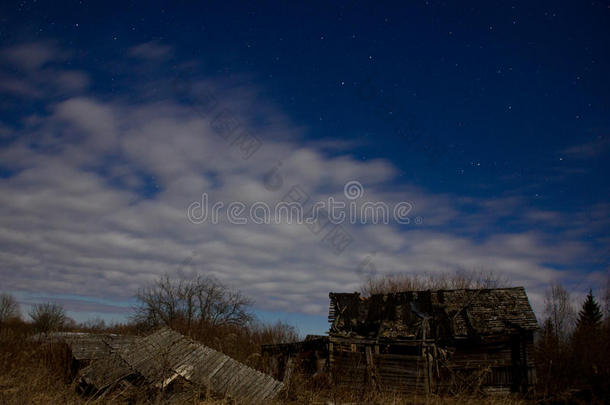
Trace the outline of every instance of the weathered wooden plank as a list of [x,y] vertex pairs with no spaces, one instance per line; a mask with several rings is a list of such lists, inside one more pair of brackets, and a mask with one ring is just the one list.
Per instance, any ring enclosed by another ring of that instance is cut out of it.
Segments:
[[158,386],[165,386],[179,375],[195,384],[208,387],[214,392],[236,398],[246,399],[251,403],[257,403],[269,399],[279,391],[283,385],[269,376],[240,363],[221,353],[190,340],[175,332],[165,328],[144,338],[140,338],[130,346],[117,351],[117,358],[125,364],[121,372],[112,372],[112,364],[95,361],[83,376],[83,380],[91,383],[97,387],[117,378],[121,378],[134,371]]
[[232,391],[231,396],[237,397],[244,396],[245,392],[244,388],[247,387],[247,373],[245,368],[239,368],[236,373],[237,380],[232,387]]

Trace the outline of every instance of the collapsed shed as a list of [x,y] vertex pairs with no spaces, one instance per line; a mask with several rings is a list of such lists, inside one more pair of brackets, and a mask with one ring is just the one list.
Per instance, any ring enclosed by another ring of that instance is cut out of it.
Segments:
[[284,385],[270,376],[255,370],[217,351],[191,340],[168,328],[163,328],[148,336],[138,338],[130,345],[115,351],[110,355],[96,361],[81,371],[81,384],[92,388],[98,392],[109,390],[125,382],[132,384],[152,386],[162,389],[180,379],[198,387],[209,390],[217,395],[230,397],[236,399],[247,399],[248,403],[260,403],[275,398]]

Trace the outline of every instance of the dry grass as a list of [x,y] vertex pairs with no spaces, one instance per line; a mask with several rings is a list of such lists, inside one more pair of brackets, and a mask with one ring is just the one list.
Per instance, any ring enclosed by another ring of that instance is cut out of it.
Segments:
[[65,365],[61,349],[57,348],[46,347],[15,341],[11,342],[3,341],[0,353],[0,404],[83,404],[83,399],[70,387],[66,369],[60,369]]
[[[209,394],[187,386],[175,387],[175,393],[171,388],[165,392],[152,389],[131,387],[127,386],[98,397],[89,397],[79,394],[74,379],[76,372],[68,347],[62,344],[44,345],[27,342],[26,338],[30,331],[26,329],[9,331],[0,329],[0,405],[45,404],[91,405],[104,404],[134,404],[177,404],[222,405],[235,404],[230,399],[212,399]],[[297,373],[288,390],[279,397],[275,404],[323,404],[412,404],[441,405],[474,404],[517,405],[528,403],[516,397],[489,397],[481,398],[462,396],[458,397],[414,396],[407,397],[391,395],[364,395],[344,390],[333,389],[324,381],[313,381],[299,378]]]
[[[71,405],[100,404],[160,404],[177,403],[226,405],[234,403],[227,399],[202,399],[205,395],[194,390],[186,390],[180,397],[172,397],[171,392],[162,393],[143,390],[134,391],[124,390],[95,398],[87,397],[77,393],[76,384],[70,380],[70,365],[66,356],[66,350],[62,345],[44,346],[19,342],[3,342],[0,352],[0,405],[45,404],[67,404]],[[509,397],[472,398],[468,397],[450,398],[442,398],[433,396],[411,397],[407,398],[389,395],[365,399],[349,392],[324,389],[317,390],[303,387],[292,387],[290,394],[284,394],[276,403],[301,404],[404,404],[449,405],[469,403],[476,404],[517,405],[526,403],[522,400]]]
[[330,386],[326,380],[313,381],[305,378],[298,373],[293,376],[287,391],[283,393],[278,403],[285,403],[295,405],[313,404],[324,405],[383,405],[389,404],[394,405],[404,404],[423,405],[447,405],[470,404],[481,405],[485,404],[494,405],[520,405],[533,404],[533,401],[523,399],[520,395],[473,396],[469,395],[448,396],[428,395],[408,395],[400,394],[367,392],[363,390],[357,392],[344,388]]
[[332,404],[353,405],[404,405],[408,404],[417,405],[456,405],[460,404],[489,405],[523,405],[534,403],[514,396],[500,396],[480,397],[468,396],[444,397],[432,395],[407,395],[377,394],[365,400],[356,395],[352,395],[348,392],[339,392],[331,391],[317,394],[302,392],[297,399],[286,399],[277,403],[295,404],[293,405],[309,404],[328,405]]
[[452,272],[447,272],[438,274],[418,275],[406,274],[404,273],[385,275],[369,278],[361,286],[361,294],[364,296],[370,296],[376,294],[384,294],[408,291],[462,289],[496,288],[507,287],[511,284],[507,278],[491,271],[481,270],[473,270],[469,271],[463,270]]

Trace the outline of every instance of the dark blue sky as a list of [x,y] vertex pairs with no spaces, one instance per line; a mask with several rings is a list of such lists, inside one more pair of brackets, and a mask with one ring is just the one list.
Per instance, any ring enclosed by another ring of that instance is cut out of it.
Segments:
[[[454,203],[457,214],[442,221],[434,231],[464,238],[478,246],[490,244],[501,235],[537,235],[552,251],[566,245],[584,247],[573,254],[588,256],[574,269],[575,257],[561,263],[538,255],[535,262],[546,269],[573,270],[580,274],[608,274],[609,155],[610,145],[610,5],[607,1],[477,2],[361,2],[226,2],[202,5],[185,2],[4,2],[0,7],[0,45],[12,59],[3,62],[0,79],[4,82],[0,120],[6,130],[1,143],[7,148],[15,147],[30,129],[33,117],[51,117],[58,105],[76,96],[129,107],[171,100],[183,106],[194,101],[176,98],[168,89],[179,72],[187,72],[191,80],[214,81],[218,91],[246,88],[257,106],[266,104],[282,112],[268,117],[266,108],[247,111],[250,126],[268,143],[284,142],[276,124],[288,122],[298,135],[285,135],[295,147],[307,148],[331,142],[342,146],[326,149],[323,157],[330,161],[347,156],[354,164],[383,161],[392,166],[396,175],[383,180],[383,191],[400,190],[405,185]],[[33,96],[14,83],[36,82],[32,68],[50,66],[15,50],[24,44],[42,44],[54,50],[55,73],[65,70],[86,72],[86,90],[74,93],[57,89]],[[163,185],[154,172],[116,153],[107,154],[105,162],[122,162],[142,174],[144,181],[135,191],[142,199],[153,198]],[[2,172],[7,183],[24,167],[17,159],[2,161]],[[160,55],[133,60],[135,46],[153,43]],[[25,292],[27,283],[7,282],[8,289]],[[261,310],[292,312],[286,308],[265,304]],[[584,287],[573,275],[569,277],[580,292]],[[96,165],[94,172],[103,177],[108,173]],[[52,294],[69,293],[58,286]],[[546,280],[564,277],[548,273]]]
[[[574,176],[559,183],[553,180],[558,174],[582,167],[569,159],[559,160],[562,151],[576,144],[608,138],[610,110],[610,10],[606,2],[473,2],[467,6],[453,2],[400,2],[379,4],[362,2],[284,4],[269,2],[250,4],[235,2],[194,7],[187,2],[151,2],[144,6],[130,2],[104,3],[74,2],[23,2],[2,5],[2,43],[13,44],[28,39],[53,38],[78,51],[76,65],[93,70],[110,65],[132,45],[157,39],[174,45],[177,57],[201,61],[202,73],[230,78],[245,75],[264,90],[265,96],[282,106],[297,124],[309,126],[308,137],[361,140],[367,145],[352,152],[362,159],[389,158],[413,181],[435,190],[501,195],[507,188],[528,187],[535,204],[569,208],[608,199],[607,159],[585,162],[591,170],[586,176]],[[134,80],[117,64],[114,69],[101,71],[97,92],[121,92],[125,83]]]

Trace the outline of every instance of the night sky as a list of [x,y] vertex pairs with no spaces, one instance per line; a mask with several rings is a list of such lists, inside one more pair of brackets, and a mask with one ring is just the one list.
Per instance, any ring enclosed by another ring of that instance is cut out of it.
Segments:
[[[190,2],[2,2],[0,14],[0,290],[15,294],[24,306],[52,299],[63,304],[77,321],[93,316],[124,321],[136,290],[164,272],[176,278],[208,273],[244,291],[256,300],[255,310],[263,320],[288,320],[304,333],[325,331],[329,291],[355,291],[367,276],[395,273],[423,274],[463,270],[492,270],[525,287],[539,317],[543,312],[544,289],[553,281],[562,281],[578,301],[592,287],[595,293],[606,281],[610,267],[610,169],[610,5],[607,1],[477,2],[264,2],[197,5]],[[357,181],[364,187],[363,199],[391,204],[407,200],[413,207],[410,224],[344,224],[352,242],[340,252],[329,248],[324,232],[315,233],[301,224],[193,224],[187,220],[187,207],[206,193],[214,201],[277,202],[296,184],[314,199],[342,198],[348,181]],[[214,121],[221,110],[261,144],[251,156],[215,130]],[[280,176],[283,183],[272,188],[265,182],[270,172]]]

